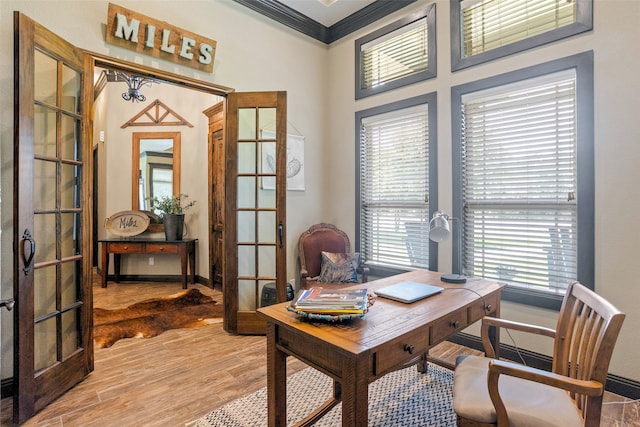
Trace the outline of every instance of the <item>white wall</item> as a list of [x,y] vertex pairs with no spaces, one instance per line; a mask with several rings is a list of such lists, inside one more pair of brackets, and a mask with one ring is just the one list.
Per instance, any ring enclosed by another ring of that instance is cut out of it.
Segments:
[[[0,159],[1,168],[0,213],[2,244],[0,258],[2,299],[13,295],[12,235],[13,151],[13,80],[13,10],[20,11],[78,47],[94,52],[233,88],[237,91],[287,91],[288,132],[305,136],[306,191],[288,191],[286,231],[288,278],[293,278],[297,270],[297,238],[310,225],[323,220],[323,202],[319,194],[322,187],[315,177],[322,173],[326,98],[325,92],[327,68],[328,47],[262,16],[234,2],[226,0],[191,1],[125,0],[116,2],[121,6],[218,41],[213,74],[209,74],[142,55],[106,44],[104,40],[108,1],[54,1],[48,0],[12,1],[2,0],[0,4],[0,83],[1,138]],[[1,378],[12,377],[13,336],[12,332],[13,312],[1,311],[2,345]],[[183,139],[183,182],[201,179],[199,175],[191,177],[187,174],[201,172],[184,156],[191,142]],[[200,222],[205,216],[206,197],[197,195],[199,206],[195,207],[193,213],[199,213]],[[122,210],[130,207],[130,184],[121,184],[127,196],[123,197]],[[116,138],[111,134],[105,144],[118,144],[130,141],[128,137]],[[130,177],[130,166],[122,165],[120,174]],[[180,113],[186,108],[181,102],[170,106]],[[110,203],[106,194],[101,194],[103,203]],[[200,246],[200,254],[207,254],[208,248]],[[108,215],[121,208],[114,205]],[[102,158],[99,163],[103,167],[108,167]],[[107,120],[103,111],[99,120]],[[199,256],[200,267],[205,265]],[[206,174],[203,183],[206,187]]]
[[[433,2],[422,0],[330,45],[330,80],[328,104],[326,159],[331,159],[335,166],[324,180],[325,216],[351,235],[355,234],[354,176],[353,167],[355,163],[354,112],[436,90],[438,98],[438,162],[439,208],[451,212],[451,123],[450,90],[452,86],[593,49],[595,57],[595,131],[596,231],[596,290],[627,314],[611,363],[611,373],[640,381],[640,369],[637,356],[640,352],[640,343],[635,336],[640,326],[640,311],[636,303],[640,300],[640,288],[634,266],[640,253],[637,242],[640,232],[640,223],[634,219],[640,207],[638,166],[640,158],[638,107],[637,96],[639,86],[637,72],[640,67],[640,57],[634,53],[640,41],[640,2],[624,0],[594,0],[594,31],[455,73],[450,72],[449,0],[436,0],[438,69],[437,78],[360,100],[354,101],[354,40]],[[502,312],[503,317],[555,327],[556,312],[504,302]],[[548,353],[551,348],[548,341],[532,341],[514,334],[518,346]],[[451,241],[439,244],[440,271],[451,271]],[[476,327],[466,332],[478,333]]]

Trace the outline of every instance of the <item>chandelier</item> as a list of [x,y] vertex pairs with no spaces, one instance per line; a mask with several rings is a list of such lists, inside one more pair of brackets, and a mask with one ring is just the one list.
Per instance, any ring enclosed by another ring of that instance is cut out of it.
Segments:
[[152,83],[158,83],[158,81],[150,78],[136,75],[129,75],[123,72],[114,70],[105,70],[104,72],[109,82],[125,82],[128,87],[127,91],[122,93],[122,98],[127,101],[136,102],[142,102],[146,101],[146,96],[142,94],[140,90],[144,86],[151,86]]

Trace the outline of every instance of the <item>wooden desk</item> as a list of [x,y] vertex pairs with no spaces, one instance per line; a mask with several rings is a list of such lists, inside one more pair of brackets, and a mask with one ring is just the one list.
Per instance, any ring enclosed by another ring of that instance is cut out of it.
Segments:
[[[398,275],[355,286],[367,288],[371,293],[377,288],[407,280],[433,284],[446,288],[442,293],[411,304],[405,304],[378,297],[370,311],[362,318],[340,323],[330,323],[305,320],[285,309],[286,303],[260,308],[257,312],[267,320],[268,423],[269,427],[286,426],[286,357],[290,354],[333,378],[334,382],[334,396],[297,425],[311,425],[342,400],[342,426],[366,426],[368,422],[368,384],[394,370],[417,363],[422,373],[426,368],[426,354],[429,348],[445,340],[486,315],[499,316],[502,285],[487,280],[473,279],[462,285],[440,282],[440,273],[420,270]],[[494,329],[491,340],[498,340],[498,334]]]
[[98,240],[102,245],[102,287],[106,289],[109,264],[109,254],[114,253],[114,265],[115,281],[119,283],[120,275],[120,263],[122,254],[150,254],[167,253],[180,255],[181,263],[182,289],[187,289],[187,261],[189,261],[189,267],[191,271],[191,283],[195,284],[195,261],[196,245],[197,239],[186,239],[177,241],[167,241],[163,239],[123,238]]

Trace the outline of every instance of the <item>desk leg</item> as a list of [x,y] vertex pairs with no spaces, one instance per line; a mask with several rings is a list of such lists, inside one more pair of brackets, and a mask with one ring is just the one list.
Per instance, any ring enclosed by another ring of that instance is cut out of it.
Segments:
[[287,410],[286,405],[287,401],[286,390],[286,354],[280,351],[276,347],[277,326],[273,323],[269,322],[267,324],[267,389],[268,411],[268,427],[278,427],[287,425]]
[[102,245],[101,263],[102,267],[102,281],[101,285],[103,289],[107,287],[108,276],[109,260],[109,255],[107,247],[109,245],[105,242],[103,242]]
[[[494,326],[490,326],[488,332],[488,336],[490,343],[494,350],[496,359],[500,359],[500,329]],[[498,318],[500,317],[500,304],[498,304],[494,313],[490,314],[492,316]]]
[[342,396],[342,427],[348,427],[360,426],[365,427],[368,425],[368,391],[367,372],[362,372],[365,364],[357,364],[356,362],[355,366],[344,366],[341,391]]

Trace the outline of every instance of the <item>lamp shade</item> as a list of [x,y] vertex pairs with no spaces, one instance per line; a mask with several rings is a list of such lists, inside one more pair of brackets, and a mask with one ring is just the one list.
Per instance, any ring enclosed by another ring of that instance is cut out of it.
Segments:
[[440,242],[445,240],[449,237],[450,233],[450,229],[449,222],[445,214],[441,211],[434,212],[433,217],[430,222],[430,230],[429,237],[432,241],[436,242]]
[[[459,220],[456,218],[450,218],[447,214],[440,210],[434,212],[434,213],[430,223],[429,239],[435,242],[441,242],[447,239],[450,234],[450,229],[449,220]],[[445,282],[461,284],[466,282],[467,279],[465,275],[461,274],[455,274],[445,274],[441,275],[441,280]],[[462,244],[460,232],[458,234],[458,243],[457,247],[458,253],[458,271],[462,272],[462,255],[461,250]]]

